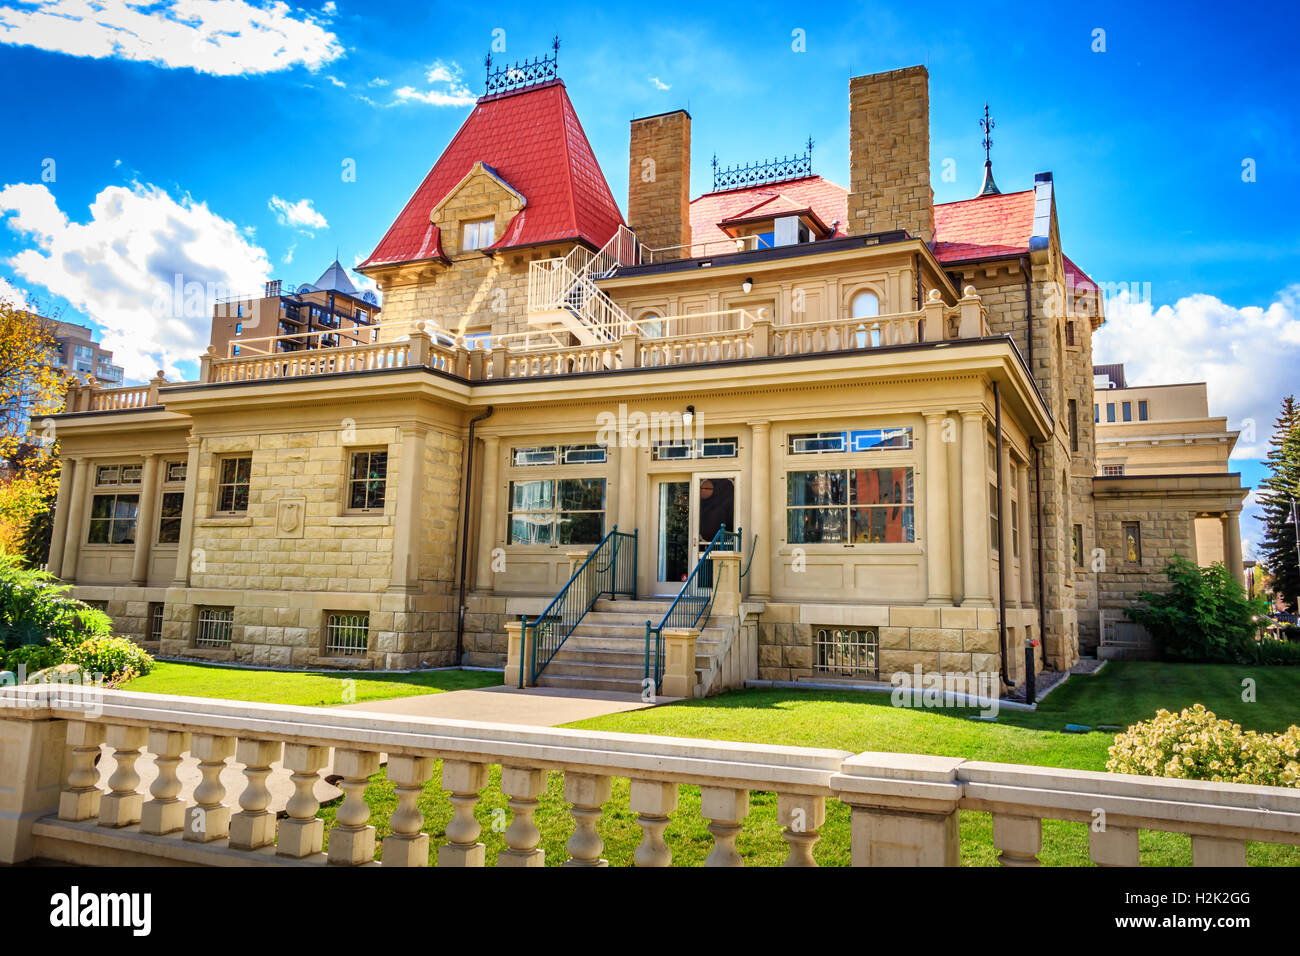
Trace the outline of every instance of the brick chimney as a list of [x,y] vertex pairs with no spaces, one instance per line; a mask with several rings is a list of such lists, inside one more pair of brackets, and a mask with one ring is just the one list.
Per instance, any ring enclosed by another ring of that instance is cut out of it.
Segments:
[[676,111],[632,120],[630,133],[628,223],[644,247],[655,248],[688,245],[691,241],[689,217],[690,185],[690,140],[691,117],[685,110]]
[[850,79],[850,184],[847,232],[857,235],[901,229],[928,242],[934,233],[933,192],[930,182],[928,74],[923,65],[893,71],[856,77]]

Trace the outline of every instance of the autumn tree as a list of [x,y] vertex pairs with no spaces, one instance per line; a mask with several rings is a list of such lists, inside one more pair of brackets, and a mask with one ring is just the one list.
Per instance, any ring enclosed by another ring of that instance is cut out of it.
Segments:
[[57,491],[59,465],[54,430],[47,418],[62,409],[66,390],[62,373],[53,362],[57,346],[54,320],[8,302],[0,300],[0,552],[19,553],[30,565],[44,563],[48,552],[50,517]]
[[1283,598],[1289,608],[1295,611],[1300,590],[1300,566],[1297,555],[1297,525],[1288,521],[1292,513],[1293,502],[1300,502],[1300,407],[1294,396],[1287,396],[1283,401],[1265,464],[1269,471],[1269,477],[1261,481],[1258,497],[1263,513],[1264,530],[1263,539],[1257,550],[1272,581],[1274,592]]

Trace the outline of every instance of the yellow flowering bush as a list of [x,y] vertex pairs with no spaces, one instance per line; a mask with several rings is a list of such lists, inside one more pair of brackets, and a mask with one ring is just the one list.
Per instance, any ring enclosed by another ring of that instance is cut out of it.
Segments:
[[1118,735],[1110,749],[1106,769],[1110,772],[1274,786],[1300,787],[1300,728],[1294,725],[1278,735],[1244,730],[1238,724],[1219,718],[1200,703],[1175,714],[1161,708],[1152,720],[1137,723]]

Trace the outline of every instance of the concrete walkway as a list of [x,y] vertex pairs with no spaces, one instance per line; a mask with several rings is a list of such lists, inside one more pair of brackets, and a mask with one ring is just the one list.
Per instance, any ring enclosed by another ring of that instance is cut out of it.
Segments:
[[345,705],[340,708],[381,714],[421,717],[437,717],[539,726],[553,726],[604,715],[648,708],[677,700],[661,697],[651,704],[635,694],[555,688],[533,688],[525,690],[502,685],[487,688],[471,689]]
[[[513,687],[498,686],[345,705],[339,708],[388,715],[460,719],[542,726],[553,726],[583,719],[651,707],[677,699],[659,697],[653,705],[632,694],[547,688],[535,688],[523,691]],[[272,811],[281,812],[294,791],[289,772],[277,761],[267,779]],[[242,767],[231,757],[219,778],[227,790],[225,803],[237,811],[238,798],[245,785]],[[194,790],[201,778],[196,757],[186,756],[178,768],[182,800],[191,801]],[[135,767],[141,778],[140,790],[148,797],[149,788],[157,776],[157,768],[149,752],[143,749]],[[334,771],[327,765],[315,786],[315,795],[323,804],[342,795],[340,789],[324,782]],[[112,749],[104,744],[98,765],[101,787],[107,788],[107,781],[115,767]]]

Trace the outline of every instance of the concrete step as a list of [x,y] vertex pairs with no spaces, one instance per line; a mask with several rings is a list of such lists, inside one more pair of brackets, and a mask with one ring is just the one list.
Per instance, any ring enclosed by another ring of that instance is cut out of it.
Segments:
[[633,679],[595,678],[552,675],[549,668],[538,678],[537,685],[541,687],[563,688],[593,691],[607,691],[636,694],[642,693],[642,680],[640,675]]
[[565,677],[576,677],[596,679],[615,679],[638,680],[644,675],[644,666],[642,661],[634,664],[614,663],[593,663],[562,658],[558,656],[548,664],[542,676]]
[[663,617],[672,603],[672,598],[664,600],[660,599],[642,599],[638,600],[620,599],[616,600],[604,599],[597,600],[593,606],[592,611],[643,614],[654,622]]
[[[562,649],[600,649],[644,652],[645,644],[644,628],[638,633],[588,633],[579,628],[562,644]],[[706,654],[719,648],[723,634],[717,629],[710,629],[702,633],[696,644],[697,654]]]

